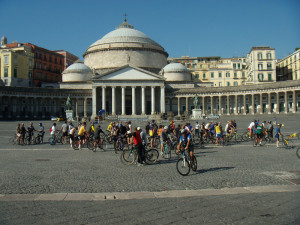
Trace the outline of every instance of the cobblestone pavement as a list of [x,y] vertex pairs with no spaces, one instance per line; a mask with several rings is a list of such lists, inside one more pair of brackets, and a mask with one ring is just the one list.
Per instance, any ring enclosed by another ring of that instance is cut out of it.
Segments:
[[0,202],[0,224],[10,225],[11,224],[60,224],[64,225],[69,224],[167,224],[254,224],[286,224],[293,225],[300,224],[300,220],[299,213],[300,209],[299,198],[299,192],[293,193],[268,193],[246,194],[213,196],[178,198],[153,199],[131,200],[123,200],[101,201],[100,202],[90,201],[58,202],[53,201],[37,202],[32,201],[10,202]]
[[[295,185],[300,184],[300,160],[296,157],[295,149],[276,148],[274,144],[254,148],[250,143],[244,143],[222,147],[208,145],[203,149],[195,149],[198,163],[198,170],[185,177],[180,176],[176,170],[176,157],[169,161],[161,160],[155,165],[140,167],[123,165],[120,161],[120,155],[113,152],[110,145],[108,151],[94,153],[88,150],[74,151],[69,146],[59,145],[51,146],[47,143],[41,145],[27,146],[13,146],[7,143],[14,131],[17,122],[0,122],[0,194],[27,194],[125,192],[183,190],[193,190],[209,188],[214,189],[251,186],[280,185]],[[124,200],[113,202],[92,202],[88,201],[76,202],[0,202],[0,224],[100,224],[122,224],[138,224],[142,223],[153,224],[166,224],[174,222],[180,224],[270,224],[300,224],[296,217],[299,207],[296,203],[299,192],[293,193],[278,193],[248,194],[229,196],[214,196],[162,199]],[[299,131],[300,124],[298,115],[284,117],[280,115],[277,121],[286,123],[282,133],[289,133]],[[240,130],[246,129],[252,117],[241,117],[236,117]],[[51,121],[43,121],[48,132]],[[222,117],[221,121],[227,121],[230,117]],[[300,142],[295,139],[294,144],[300,146]],[[133,126],[142,126],[137,121]],[[269,116],[266,120],[273,118]]]

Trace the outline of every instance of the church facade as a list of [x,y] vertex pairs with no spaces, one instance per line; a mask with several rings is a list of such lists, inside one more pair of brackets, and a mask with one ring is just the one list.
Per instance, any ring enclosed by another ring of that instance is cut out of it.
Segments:
[[84,55],[84,62],[77,61],[66,69],[62,74],[62,81],[58,89],[36,88],[22,88],[0,87],[0,103],[2,107],[0,113],[0,118],[48,118],[53,115],[64,115],[65,103],[68,96],[72,99],[73,107],[76,117],[91,117],[92,119],[98,115],[100,110],[105,110],[106,114],[130,117],[163,114],[171,111],[177,116],[194,109],[193,99],[197,95],[199,99],[199,107],[204,114],[236,115],[240,114],[289,113],[296,113],[300,107],[300,81],[289,81],[252,85],[246,85],[235,87],[209,87],[202,83],[193,82],[191,73],[180,63],[167,63],[168,54],[163,47],[136,29],[125,20],[121,25],[88,47]]

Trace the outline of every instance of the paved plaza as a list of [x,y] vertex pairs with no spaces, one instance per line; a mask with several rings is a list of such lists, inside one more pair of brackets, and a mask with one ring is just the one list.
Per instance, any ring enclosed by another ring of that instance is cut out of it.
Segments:
[[[174,154],[171,160],[159,160],[157,164],[140,167],[134,166],[126,166],[120,162],[120,154],[115,154],[110,144],[105,151],[93,152],[87,149],[75,151],[68,145],[59,144],[52,146],[47,143],[29,146],[17,146],[9,144],[8,140],[13,134],[18,121],[0,122],[0,224],[299,224],[300,198],[300,161],[295,154],[296,148],[288,149],[276,147],[274,143],[259,147],[253,147],[250,141],[223,147],[210,144],[201,149],[195,148],[198,164],[198,170],[185,177],[179,175],[175,168],[177,159]],[[288,134],[300,131],[299,115],[279,115],[277,121],[286,124],[282,129],[282,134]],[[243,132],[254,118],[250,116],[236,116],[239,132]],[[44,140],[48,140],[51,121],[41,121],[45,124],[46,136]],[[254,117],[262,120],[272,120],[273,116]],[[133,121],[133,126],[145,126],[144,122]],[[293,146],[300,146],[300,141],[294,139]],[[220,119],[223,123],[231,118],[225,116]],[[102,123],[103,128],[107,128],[107,123]],[[36,128],[39,121],[33,121]],[[26,125],[31,121],[25,121]]]

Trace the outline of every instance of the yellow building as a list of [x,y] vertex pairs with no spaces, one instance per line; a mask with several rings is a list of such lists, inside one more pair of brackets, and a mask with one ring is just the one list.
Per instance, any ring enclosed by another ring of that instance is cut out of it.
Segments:
[[7,44],[2,41],[0,51],[0,59],[1,67],[0,78],[5,86],[11,86],[28,87],[32,86],[32,79],[34,60],[34,55],[32,51],[31,47],[22,45],[18,43]]
[[289,80],[300,80],[300,48],[296,48],[294,52],[283,59],[278,61],[277,64],[276,68],[277,70],[277,79],[278,81]]
[[177,58],[169,58],[170,63],[175,61],[183,64],[191,72],[193,81],[202,83],[207,84],[207,86],[219,87],[224,86],[238,86],[243,84],[247,77],[246,76],[247,72],[246,67],[246,58],[242,57],[236,58],[237,57],[229,58],[220,58],[219,56],[215,57],[195,57],[184,56]]

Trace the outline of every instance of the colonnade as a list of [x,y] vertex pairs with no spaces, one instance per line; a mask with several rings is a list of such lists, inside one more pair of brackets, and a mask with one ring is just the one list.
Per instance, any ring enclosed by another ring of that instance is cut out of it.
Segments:
[[[99,86],[94,86],[92,89],[92,97],[93,101],[92,108],[92,118],[98,114],[99,110],[103,110],[111,115],[115,115],[119,114],[123,116],[128,115],[128,114],[133,116],[138,115],[146,115],[147,113],[146,106],[147,100],[151,100],[151,115],[155,114],[159,110],[160,113],[165,113],[165,86]],[[126,113],[126,106],[131,106],[131,113]],[[130,103],[126,104],[126,100],[130,99],[132,101]],[[146,92],[148,92],[151,97],[147,98]],[[120,96],[116,93],[120,91]],[[155,90],[160,89],[159,93]]]
[[[250,114],[276,113],[276,114],[289,112],[296,113],[300,107],[300,91],[296,90],[286,90],[284,91],[279,91],[259,92],[257,91],[241,93],[213,93],[209,94],[205,93],[198,93],[198,106],[202,111],[203,114],[236,115],[241,114],[245,115]],[[186,112],[191,111],[194,107],[193,102],[192,102],[196,94],[180,94],[182,95],[167,96],[169,103],[166,110],[176,112],[177,110],[177,115],[183,114]],[[174,99],[176,99],[177,105],[177,109],[174,108]]]

